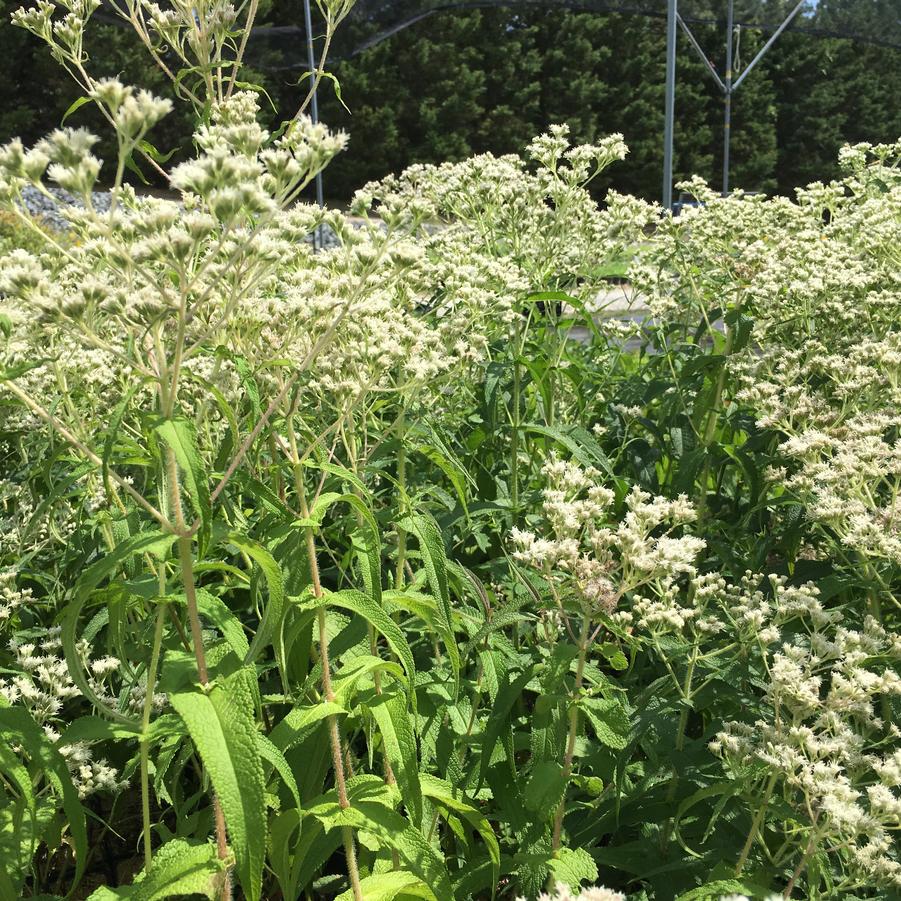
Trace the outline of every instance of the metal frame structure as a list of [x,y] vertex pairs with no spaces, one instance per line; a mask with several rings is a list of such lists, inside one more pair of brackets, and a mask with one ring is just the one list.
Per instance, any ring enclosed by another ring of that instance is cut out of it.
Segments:
[[[304,13],[306,36],[308,72],[313,87],[311,99],[310,112],[311,118],[314,124],[318,124],[319,120],[318,103],[318,92],[316,84],[316,64],[313,39],[311,7],[310,0],[304,0]],[[315,177],[315,187],[317,204],[320,208],[324,207],[324,194],[322,174],[320,170]],[[321,229],[318,225],[313,235],[313,244],[314,250],[318,250],[321,243]]]
[[[736,25],[734,19],[734,0],[727,0],[726,21],[725,67],[722,77],[704,52],[694,34],[679,12],[678,0],[666,0],[666,71],[664,122],[662,204],[665,209],[673,210],[673,158],[676,87],[677,80],[676,63],[678,27],[682,29],[690,44],[702,61],[723,95],[724,103],[724,117],[722,195],[727,196],[730,190],[730,165],[732,122],[732,98],[747,77],[763,58],[783,32],[791,25],[808,0],[799,0],[750,62],[737,76],[733,69],[736,41],[741,25]],[[381,33],[360,48],[371,46],[434,13],[445,9],[478,8],[488,4],[483,0],[472,0],[432,8]],[[312,31],[311,1],[304,0],[304,10],[307,51],[307,70],[315,87],[316,69]],[[316,198],[319,205],[324,206],[322,173],[316,175]],[[311,118],[318,123],[318,96],[314,86],[311,105]],[[583,8],[577,0],[570,0],[574,8]],[[757,29],[765,26],[748,26]]]
[[676,64],[676,43],[677,25],[682,28],[692,47],[701,59],[724,96],[724,127],[723,152],[722,195],[728,196],[730,188],[730,157],[732,122],[732,97],[745,79],[756,66],[805,5],[808,0],[800,0],[777,28],[751,61],[736,78],[733,69],[736,29],[734,22],[734,0],[727,0],[725,69],[722,77],[706,55],[689,27],[678,13],[678,0],[667,0],[667,42],[664,143],[664,162],[662,204],[665,209],[673,209],[673,173],[673,137],[675,110]]

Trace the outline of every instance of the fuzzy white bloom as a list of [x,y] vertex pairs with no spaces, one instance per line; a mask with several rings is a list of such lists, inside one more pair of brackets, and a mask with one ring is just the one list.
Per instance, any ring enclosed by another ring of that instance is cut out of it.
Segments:
[[[695,574],[695,560],[705,546],[702,540],[690,535],[673,536],[671,530],[694,519],[695,510],[684,496],[673,500],[653,497],[635,486],[626,499],[626,512],[618,522],[612,509],[616,494],[604,484],[601,472],[552,455],[541,469],[547,481],[543,494],[543,512],[547,527],[543,536],[516,528],[511,531],[514,559],[540,570],[566,592],[571,592],[587,613],[612,615],[627,594],[636,592],[632,605],[641,625],[647,629],[682,628],[697,612],[681,607],[677,599],[679,578]],[[650,589],[646,597],[636,594],[642,588]],[[709,619],[703,628],[718,628]]]
[[[626,896],[622,893],[600,886],[594,886],[583,888],[576,893],[567,887],[558,885],[550,892],[543,892],[537,896],[536,901],[626,901]],[[519,897],[516,901],[526,901],[526,898]]]

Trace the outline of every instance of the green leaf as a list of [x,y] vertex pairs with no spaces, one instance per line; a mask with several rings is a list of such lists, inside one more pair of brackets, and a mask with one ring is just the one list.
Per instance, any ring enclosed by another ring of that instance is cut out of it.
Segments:
[[307,517],[296,519],[294,525],[301,527],[311,527],[318,530],[320,528],[326,513],[331,505],[340,499],[342,495],[336,492],[325,492],[317,497]]
[[768,897],[772,894],[768,889],[745,880],[735,878],[714,881],[688,891],[679,895],[675,901],[709,901],[727,894],[741,894],[751,898],[761,898]]
[[386,673],[393,676],[402,684],[406,684],[404,672],[398,664],[367,654],[361,654],[354,657],[335,674],[332,682],[336,702],[340,705],[349,708],[358,683],[364,676],[373,676],[378,672]]
[[318,460],[309,459],[305,461],[305,466],[333,474],[347,482],[354,487],[364,496],[367,492],[365,484],[350,470],[336,463],[328,462],[323,453],[323,458]]
[[313,706],[293,708],[272,731],[269,737],[275,747],[284,752],[302,741],[325,719],[330,716],[344,715],[347,711],[339,705],[324,701]]
[[173,693],[170,697],[171,705],[182,718],[212,783],[215,794],[221,804],[236,860],[236,870],[245,893],[251,901],[259,901],[267,834],[264,779],[254,712],[255,670],[245,667],[205,691]]
[[[354,545],[360,544],[363,581],[367,591],[380,606],[381,604],[381,546],[380,533],[377,521],[370,507],[362,497],[353,493],[326,492],[318,498],[308,518],[295,521],[295,525],[307,525],[319,528],[328,508],[337,503],[345,503],[357,512],[362,527],[362,540],[358,542],[358,536],[354,535]],[[316,467],[337,474],[365,493],[365,488],[358,478],[348,471],[335,465],[319,464]]]
[[361,571],[366,590],[378,606],[382,607],[381,562],[381,538],[377,522],[369,505],[361,498],[354,494],[346,494],[340,498],[353,508],[359,515],[363,526],[362,536],[354,535],[354,546],[360,545],[359,557]]
[[[18,790],[18,799],[15,803],[0,787],[0,798],[4,802],[0,807],[0,899],[21,897],[20,887],[30,867],[39,839],[38,807],[31,776],[8,742],[0,742],[0,774]],[[27,826],[24,820],[27,812]]]
[[[421,898],[433,901],[435,895],[414,873],[398,870],[368,876],[360,880],[364,901],[391,901],[401,895],[405,898]],[[354,894],[353,889],[348,889],[336,898],[335,901],[354,901]]]
[[290,791],[299,812],[302,808],[300,794],[295,777],[288,763],[281,752],[270,739],[261,733],[256,732],[260,756],[262,760],[272,765]]
[[67,727],[56,744],[58,747],[84,742],[111,740],[139,740],[141,736],[140,726],[136,724],[120,724],[114,723],[100,717],[91,715],[78,718]]
[[110,459],[126,412],[135,394],[144,387],[144,380],[136,379],[114,409],[106,431],[102,455],[102,476],[104,485],[109,489],[109,473]]
[[201,528],[197,535],[201,557],[207,546],[212,525],[211,520],[211,504],[207,474],[198,451],[196,433],[193,423],[183,419],[164,420],[155,430],[164,443],[173,451],[181,473],[182,485],[187,493],[195,514],[201,520]]
[[504,727],[508,722],[511,710],[520,697],[527,684],[532,680],[534,672],[534,666],[529,666],[514,682],[510,683],[506,672],[503,676],[503,681],[491,710],[482,740],[479,785],[483,783],[489,767],[494,747],[497,742]]
[[123,540],[110,552],[86,568],[76,583],[76,594],[83,598],[104,580],[118,570],[122,564],[135,555],[149,554],[163,560],[176,539],[174,535],[153,530],[155,531],[139,532]]
[[64,653],[70,675],[74,683],[95,708],[102,711],[108,717],[119,723],[139,729],[137,720],[129,717],[108,706],[96,695],[83,667],[81,654],[77,647],[77,628],[80,614],[85,598],[80,592],[66,609],[62,624],[61,637]]
[[583,698],[578,701],[578,706],[584,712],[598,739],[601,743],[615,750],[622,750],[627,746],[630,733],[630,726],[628,714],[621,704],[617,700],[598,698]]
[[424,443],[416,445],[414,449],[423,455],[443,472],[453,487],[464,513],[468,510],[466,490],[466,480],[468,474],[457,461],[450,461],[440,449],[429,444]]
[[[414,535],[418,540],[428,582],[438,604],[439,620],[445,635],[454,636],[453,620],[448,581],[448,567],[444,545],[439,528],[432,518],[421,515],[406,516],[398,525]],[[456,692],[459,692],[460,674],[460,653],[455,640],[449,640],[446,645],[455,679]]]
[[557,856],[549,861],[555,880],[568,886],[574,891],[578,891],[582,882],[595,883],[598,877],[597,865],[589,853],[583,848],[574,849],[562,848],[557,852]]
[[441,637],[450,657],[450,647],[457,647],[454,632],[445,626],[443,616],[439,609],[437,601],[430,595],[407,588],[402,590],[390,590],[383,593],[383,600],[391,613],[396,610],[405,610],[422,620]]
[[410,870],[432,889],[438,901],[453,901],[453,888],[446,866],[440,853],[431,846],[418,830],[414,829],[404,817],[380,803],[366,800],[354,800],[350,807],[342,809],[337,800],[319,803],[306,811],[321,822],[326,831],[342,825],[371,833],[386,847],[394,849]]
[[584,466],[599,468],[613,478],[614,472],[611,462],[595,439],[586,431],[578,427],[558,428],[533,423],[520,426],[523,430],[549,438],[567,450],[573,458]]
[[33,761],[39,765],[41,771],[60,798],[72,838],[76,862],[74,882],[78,882],[83,873],[87,855],[87,836],[85,812],[80,802],[65,760],[41,728],[24,708],[17,707],[0,708],[0,739],[10,744],[21,746]]
[[384,693],[376,696],[368,705],[382,736],[384,750],[398,783],[403,801],[413,824],[422,828],[423,806],[415,732],[407,706],[406,697],[397,693]]
[[420,777],[423,795],[433,801],[462,817],[480,834],[488,850],[492,868],[491,895],[493,899],[500,877],[500,849],[497,838],[487,818],[467,801],[463,792],[444,780],[428,774],[422,774]]
[[154,901],[191,895],[202,895],[212,901],[218,897],[221,891],[221,879],[227,862],[218,859],[216,846],[209,844],[192,845],[181,839],[173,839],[166,843],[156,852],[147,871],[139,875],[132,886],[114,889],[103,887],[98,889],[88,897],[88,901],[111,901],[115,899],[128,899],[132,901]]
[[178,148],[174,148],[164,155],[155,147],[147,141],[142,139],[138,141],[136,145],[138,149],[150,158],[155,161],[163,164],[169,161]]
[[272,640],[277,631],[281,629],[285,608],[284,582],[281,570],[271,553],[258,543],[232,533],[228,540],[230,544],[247,554],[260,568],[267,586],[268,600],[259,625],[244,659],[245,664],[252,664],[262,651]]
[[89,96],[82,96],[78,98],[68,107],[63,116],[60,124],[63,125],[70,115],[71,115],[83,106],[91,102],[93,98]]
[[551,760],[543,760],[533,766],[523,797],[525,807],[535,813],[545,812],[548,816],[552,816],[564,793],[566,785],[562,767],[558,762]]
[[249,644],[240,621],[228,607],[222,599],[213,595],[205,589],[199,588],[196,592],[198,610],[201,615],[216,626],[239,658],[246,661],[249,654]]
[[399,660],[406,674],[412,689],[415,678],[415,666],[412,652],[401,629],[371,597],[355,589],[347,589],[336,592],[324,591],[320,603],[340,607],[358,614],[373,626],[386,640],[391,650]]

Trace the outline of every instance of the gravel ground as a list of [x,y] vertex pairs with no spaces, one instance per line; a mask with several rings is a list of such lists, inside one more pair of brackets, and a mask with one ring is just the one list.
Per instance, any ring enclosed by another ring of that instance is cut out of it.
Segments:
[[[67,205],[83,206],[81,201],[63,189],[55,187],[47,187],[54,200],[34,188],[26,187],[23,191],[24,206],[30,214],[41,219],[52,228],[62,231],[68,227],[61,211]],[[330,228],[324,226],[319,229],[318,246],[326,248],[335,247],[338,243],[336,237]],[[93,205],[99,212],[106,212],[110,205],[110,196],[108,192],[95,192],[92,196]],[[312,235],[305,240],[313,242]]]
[[[23,191],[24,208],[33,216],[43,219],[46,224],[55,229],[61,231],[67,229],[67,224],[61,213],[62,208],[69,205],[82,206],[81,201],[63,189],[54,187],[48,187],[49,193],[53,196],[54,200],[32,187],[26,187]],[[105,192],[97,192],[92,195],[92,202],[97,210],[104,212],[109,209],[110,201],[110,195]]]

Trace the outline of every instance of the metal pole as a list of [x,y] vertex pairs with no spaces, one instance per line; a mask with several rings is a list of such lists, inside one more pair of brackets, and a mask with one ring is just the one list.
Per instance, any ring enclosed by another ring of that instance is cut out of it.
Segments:
[[690,43],[698,55],[721,90],[725,90],[725,86],[717,71],[706,55],[692,32],[680,15],[676,15],[679,24]]
[[[316,72],[316,64],[313,39],[311,7],[310,0],[304,0],[304,12],[307,43],[308,71],[313,84],[315,84]],[[315,181],[316,200],[320,208],[324,207],[324,197],[322,176],[321,172],[316,174]],[[315,123],[319,122],[318,102],[317,91],[313,89],[310,108],[311,119]],[[314,250],[318,248],[321,243],[320,230],[318,226],[313,235]]]
[[662,203],[665,210],[672,211],[673,169],[673,143],[676,69],[677,5],[677,0],[668,0],[667,17],[666,79],[665,92],[664,156]]
[[764,56],[778,38],[791,23],[804,6],[807,0],[799,0],[799,2],[779,27],[760,50],[751,62],[745,68],[733,85],[733,91],[737,90],[740,85],[751,71]]
[[724,146],[723,169],[723,182],[722,193],[724,197],[729,195],[729,187],[730,144],[731,132],[731,112],[733,88],[732,84],[734,12],[734,0],[728,0],[727,15],[727,33],[724,87]]

